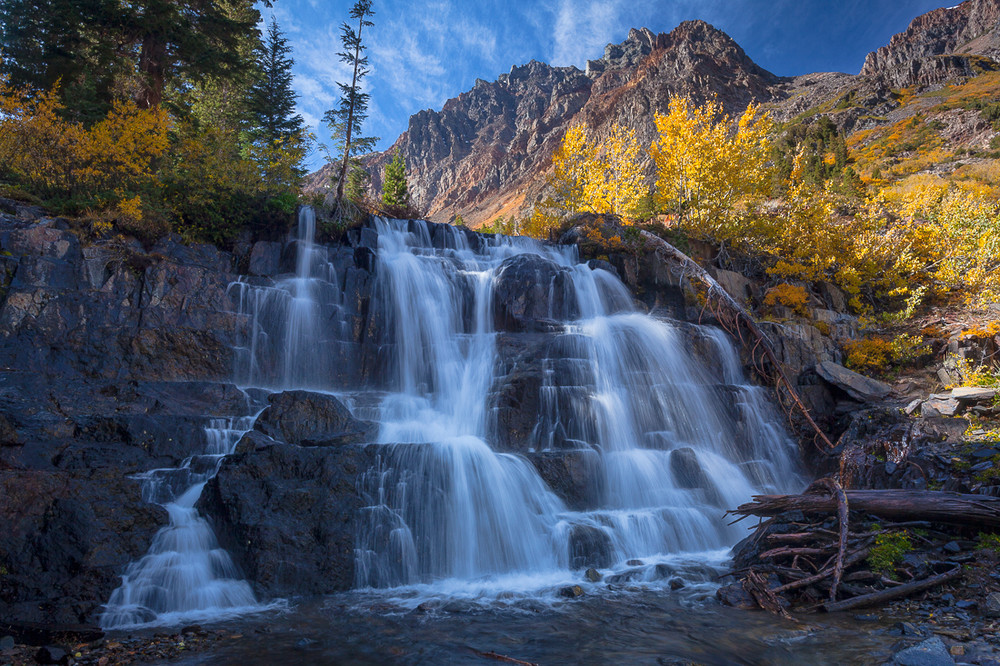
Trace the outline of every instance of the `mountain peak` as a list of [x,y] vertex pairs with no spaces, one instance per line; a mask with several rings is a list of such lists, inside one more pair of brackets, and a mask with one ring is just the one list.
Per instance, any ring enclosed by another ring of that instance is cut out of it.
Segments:
[[959,76],[969,76],[974,74],[969,56],[982,55],[996,59],[1000,54],[1000,33],[997,28],[1000,21],[1000,0],[967,0],[954,7],[936,9],[916,17],[904,31],[893,36],[888,44],[868,54],[861,71],[862,76],[878,77],[895,87],[936,83]]

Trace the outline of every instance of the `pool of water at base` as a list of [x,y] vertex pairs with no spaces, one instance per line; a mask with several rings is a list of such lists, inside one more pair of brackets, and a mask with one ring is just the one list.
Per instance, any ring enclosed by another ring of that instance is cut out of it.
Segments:
[[391,664],[498,664],[518,662],[497,659],[497,655],[544,666],[571,664],[780,664],[818,666],[829,664],[880,664],[890,659],[900,639],[887,632],[892,620],[862,621],[849,614],[802,616],[799,621],[789,621],[766,613],[741,611],[721,606],[702,595],[687,596],[660,590],[621,591],[556,602],[525,599],[481,604],[468,601],[453,601],[410,608],[382,594],[355,592],[302,602],[283,613],[262,615],[220,625],[241,637],[169,663],[192,665],[239,664],[243,665],[302,664],[372,665]]

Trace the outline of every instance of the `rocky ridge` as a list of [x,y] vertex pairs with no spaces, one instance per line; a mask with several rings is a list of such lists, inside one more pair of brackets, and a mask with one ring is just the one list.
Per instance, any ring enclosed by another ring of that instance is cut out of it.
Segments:
[[[623,43],[607,45],[603,58],[588,61],[585,72],[572,67],[557,68],[537,62],[516,66],[493,82],[478,80],[473,89],[447,101],[441,111],[424,110],[411,117],[408,128],[388,151],[368,156],[365,165],[372,175],[371,192],[380,192],[382,171],[398,148],[406,160],[413,203],[431,220],[449,222],[459,215],[473,227],[501,216],[524,217],[544,192],[544,179],[552,152],[568,128],[583,122],[600,138],[614,121],[634,128],[641,141],[649,143],[653,136],[653,113],[666,111],[671,94],[685,94],[700,102],[715,95],[729,113],[740,113],[750,101],[764,104],[782,123],[797,117],[828,115],[848,133],[898,121],[890,113],[900,105],[894,89],[935,86],[963,80],[998,68],[1000,0],[967,0],[954,8],[936,10],[915,18],[907,30],[893,37],[889,44],[868,55],[860,74],[819,73],[783,78],[761,69],[729,36],[702,21],[686,21],[669,33],[655,34],[647,29],[632,29]],[[983,148],[994,134],[961,130],[971,119],[953,113],[934,118],[946,126],[941,134],[954,146]],[[306,189],[322,192],[330,179],[326,167],[310,176]]]

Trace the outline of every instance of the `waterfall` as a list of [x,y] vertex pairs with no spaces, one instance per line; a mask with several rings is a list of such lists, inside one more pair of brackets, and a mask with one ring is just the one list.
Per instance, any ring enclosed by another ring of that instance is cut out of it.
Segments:
[[213,530],[194,508],[205,483],[217,473],[222,457],[231,453],[239,439],[251,427],[255,416],[230,419],[213,419],[205,431],[206,439],[205,454],[186,458],[179,468],[151,470],[141,476],[143,500],[162,504],[169,514],[169,524],[157,533],[147,554],[127,567],[120,587],[113,592],[99,621],[103,628],[121,628],[147,624],[175,624],[240,614],[260,608],[248,584],[242,580],[230,557],[218,544]]
[[[150,624],[167,624],[214,619],[263,610],[271,606],[260,605],[225,549],[220,548],[212,528],[194,507],[206,482],[217,474],[222,457],[231,454],[241,436],[251,429],[256,416],[211,420],[205,431],[205,453],[185,459],[178,468],[154,469],[141,475],[143,500],[161,504],[168,512],[169,524],[157,533],[147,554],[127,567],[120,585],[112,594],[99,621],[102,627],[112,629]],[[318,387],[329,384],[330,360],[317,344],[325,336],[330,318],[323,315],[340,308],[340,290],[325,248],[315,245],[316,220],[312,208],[302,208],[294,242],[296,253],[296,272],[272,285],[252,285],[242,281],[233,285],[239,313],[249,318],[249,343],[237,350],[236,381],[244,385],[270,385],[280,388]],[[276,322],[281,335],[272,337],[265,331]]]
[[231,296],[237,304],[236,310],[248,320],[244,343],[236,349],[235,381],[238,385],[258,387],[273,390],[299,389],[330,390],[335,387],[337,355],[330,353],[347,337],[346,324],[342,316],[342,295],[337,272],[330,260],[329,249],[315,243],[316,219],[312,207],[301,207],[296,234],[289,245],[295,252],[295,272],[279,276],[273,283],[242,280],[231,285]]
[[[469,248],[465,234],[451,228],[437,229],[451,239],[435,250],[426,222],[379,220],[377,284],[392,349],[390,382],[380,412],[381,463],[360,484],[369,501],[358,529],[356,583],[363,588],[426,584],[452,589],[463,581],[494,581],[497,587],[564,579],[569,569],[592,562],[612,571],[636,560],[661,561],[683,554],[719,560],[741,533],[722,519],[723,513],[756,493],[791,490],[801,484],[794,445],[769,406],[763,389],[747,383],[732,345],[720,330],[689,326],[718,365],[714,372],[694,358],[679,325],[637,311],[627,290],[610,272],[577,263],[574,248],[556,248],[526,239],[493,238]],[[595,489],[589,506],[570,510],[522,455],[494,450],[495,434],[488,416],[490,393],[499,381],[493,298],[506,259],[532,253],[557,266],[563,278],[539,287],[568,293],[575,302],[559,307],[549,304],[549,317],[558,320],[549,355],[541,359],[544,375],[532,449],[585,456]]]
[[[357,304],[345,303],[345,285],[358,276],[356,250],[317,246],[313,211],[303,208],[293,240],[295,272],[274,278],[243,278],[231,286],[231,295],[247,325],[236,353],[236,383],[270,390],[307,389],[337,394],[378,423],[376,465],[358,473],[358,490],[365,502],[356,522],[355,585],[360,588],[419,587],[448,594],[537,593],[580,578],[587,566],[623,580],[652,580],[655,571],[693,571],[707,580],[742,531],[725,523],[722,513],[758,493],[795,491],[802,483],[795,447],[769,402],[766,390],[748,383],[735,349],[723,331],[646,314],[612,272],[578,262],[576,247],[547,245],[530,239],[479,235],[449,226],[416,221],[378,219],[357,233],[373,259],[363,271],[373,279],[368,317],[361,326]],[[171,518],[144,557],[130,565],[107,605],[101,624],[107,628],[214,618],[262,609],[194,505],[202,489],[254,418],[215,422],[206,431],[206,450],[175,469],[153,470],[142,475],[144,499],[165,506]],[[528,350],[516,361],[531,368],[537,404],[529,430],[514,444],[505,440],[497,401],[510,372],[510,353],[500,349],[519,336]],[[378,370],[346,387],[342,381],[361,327],[377,350]],[[569,499],[542,470],[544,459],[572,462],[585,496]],[[510,301],[534,303],[530,331],[508,322]],[[504,282],[524,264],[535,270],[510,293]]]

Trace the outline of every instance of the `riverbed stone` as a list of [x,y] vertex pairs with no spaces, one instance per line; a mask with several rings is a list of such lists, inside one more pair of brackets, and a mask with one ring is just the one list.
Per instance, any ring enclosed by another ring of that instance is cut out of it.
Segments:
[[953,666],[955,663],[943,641],[936,636],[897,653],[889,663],[894,666]]

